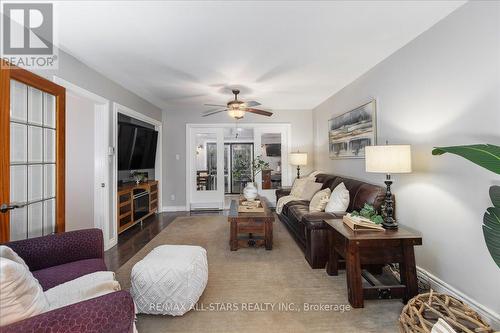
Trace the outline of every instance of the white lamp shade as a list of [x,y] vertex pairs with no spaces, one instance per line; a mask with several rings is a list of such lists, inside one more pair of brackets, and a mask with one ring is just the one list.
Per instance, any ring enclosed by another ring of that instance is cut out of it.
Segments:
[[292,165],[300,166],[304,166],[307,165],[307,153],[303,153],[298,152],[294,153],[290,153],[289,156],[289,163]]
[[411,145],[384,145],[380,146],[365,146],[365,162],[366,172],[391,174],[392,173],[409,173],[412,171],[411,152]]

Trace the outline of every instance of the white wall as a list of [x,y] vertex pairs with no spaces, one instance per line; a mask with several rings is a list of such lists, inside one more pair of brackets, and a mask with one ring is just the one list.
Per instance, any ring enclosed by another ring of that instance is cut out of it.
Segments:
[[[164,206],[185,206],[186,186],[186,123],[230,123],[234,121],[227,114],[223,113],[208,117],[201,117],[200,112],[177,112],[174,110],[163,111],[163,164],[164,172],[163,176],[164,182],[163,187],[163,202]],[[312,115],[311,110],[273,110],[274,114],[270,118],[254,115],[247,115],[239,122],[248,123],[291,123],[291,146],[293,150],[299,149],[302,151],[312,153],[313,149],[312,128]],[[305,174],[312,170],[312,162],[308,166],[303,168]],[[181,158],[176,160],[176,154]],[[174,200],[171,199],[171,195],[175,196]]]
[[75,96],[71,94],[67,94],[66,105],[66,231],[69,231],[94,227],[94,134],[94,103],[87,99]]
[[378,98],[378,142],[383,143],[386,139],[395,144],[409,144],[413,145],[414,173],[393,177],[399,223],[418,229],[423,235],[423,244],[416,252],[417,264],[460,291],[498,314],[500,310],[500,269],[496,266],[487,250],[481,229],[483,213],[491,205],[487,189],[494,184],[500,184],[500,177],[461,158],[451,155],[431,156],[433,146],[442,146],[477,143],[500,144],[500,2],[482,2],[471,2],[463,6],[313,110],[315,143],[315,166],[326,171],[365,180],[383,185],[383,175],[364,173],[364,160],[332,160],[328,158],[327,121],[333,116],[354,108],[371,97]]

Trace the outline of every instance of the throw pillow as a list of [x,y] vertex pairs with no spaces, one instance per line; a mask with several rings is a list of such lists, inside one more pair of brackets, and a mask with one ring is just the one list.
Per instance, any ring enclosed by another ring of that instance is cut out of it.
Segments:
[[334,213],[345,213],[349,206],[350,199],[349,192],[345,186],[343,182],[336,186],[331,195],[328,204],[326,205],[325,212]]
[[310,202],[309,208],[309,212],[323,212],[329,200],[331,194],[331,190],[328,188],[321,190],[314,195]]
[[298,198],[302,196],[301,195],[308,180],[307,178],[298,178],[300,179],[295,179],[294,183],[293,183],[290,195]]
[[0,256],[0,314],[0,326],[4,326],[39,314],[49,310],[49,304],[41,286],[38,281],[34,278],[30,271],[26,269],[23,265],[14,261]]
[[46,296],[51,310],[107,294],[113,292],[121,290],[120,285],[115,279],[115,274],[110,271],[100,271],[85,275],[58,285],[45,291]]
[[317,183],[313,181],[308,180],[305,184],[304,188],[300,196],[300,199],[310,201],[314,195],[316,193],[321,190],[321,189],[323,185],[322,183]]
[[316,181],[316,176],[322,172],[320,171],[314,171],[312,172],[306,177],[313,181]]
[[28,267],[23,259],[13,250],[9,247],[4,245],[0,245],[0,257],[9,259],[23,266],[29,271],[29,267]]

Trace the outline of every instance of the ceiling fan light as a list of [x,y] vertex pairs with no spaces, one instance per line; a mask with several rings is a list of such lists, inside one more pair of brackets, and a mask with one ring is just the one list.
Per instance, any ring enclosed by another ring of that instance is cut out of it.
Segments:
[[230,108],[228,111],[228,113],[232,118],[239,119],[243,118],[244,114],[245,114],[244,110],[242,110],[238,108],[236,109]]

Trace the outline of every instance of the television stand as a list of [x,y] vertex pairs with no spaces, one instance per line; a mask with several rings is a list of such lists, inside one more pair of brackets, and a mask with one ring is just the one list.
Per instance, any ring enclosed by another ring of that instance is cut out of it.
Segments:
[[117,198],[117,229],[119,234],[138,223],[142,223],[147,218],[158,212],[158,181],[152,181],[142,182],[138,184],[134,182],[130,183],[126,183],[118,187]]

